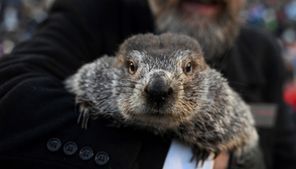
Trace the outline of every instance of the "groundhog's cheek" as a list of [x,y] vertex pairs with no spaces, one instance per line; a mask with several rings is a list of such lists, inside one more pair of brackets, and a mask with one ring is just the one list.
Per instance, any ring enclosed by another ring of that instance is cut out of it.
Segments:
[[142,111],[144,103],[142,98],[136,93],[130,95],[126,95],[126,93],[124,93],[119,96],[120,98],[117,103],[118,104],[118,108],[121,114],[126,118],[130,117],[128,116],[133,116],[137,114],[137,113]]

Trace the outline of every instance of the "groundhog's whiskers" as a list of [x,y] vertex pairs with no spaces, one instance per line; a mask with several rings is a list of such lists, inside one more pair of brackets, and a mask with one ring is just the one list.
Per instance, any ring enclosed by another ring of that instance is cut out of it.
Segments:
[[124,82],[122,83],[128,82],[138,84],[144,85],[142,82],[133,80],[131,79],[120,79],[116,81],[120,82]]
[[[127,86],[121,85],[117,85],[113,87],[118,88],[122,90],[122,88],[128,88],[135,89],[141,91],[143,90],[134,86]],[[122,92],[121,90],[120,92]]]

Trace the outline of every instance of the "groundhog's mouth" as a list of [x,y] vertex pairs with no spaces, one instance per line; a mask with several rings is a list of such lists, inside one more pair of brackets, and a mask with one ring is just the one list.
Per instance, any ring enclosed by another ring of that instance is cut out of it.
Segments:
[[163,118],[169,116],[169,114],[165,113],[161,113],[160,111],[157,111],[153,112],[145,113],[146,116],[148,116],[156,118]]
[[152,113],[147,113],[139,115],[133,116],[134,120],[137,124],[144,125],[144,126],[157,127],[159,130],[159,126],[160,127],[164,129],[167,129],[172,128],[179,125],[179,121],[171,114],[167,114],[156,112]]

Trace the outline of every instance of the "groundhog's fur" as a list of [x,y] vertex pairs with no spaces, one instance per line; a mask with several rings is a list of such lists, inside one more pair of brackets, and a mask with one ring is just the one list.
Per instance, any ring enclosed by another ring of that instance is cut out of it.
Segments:
[[[257,151],[258,137],[254,124],[254,120],[247,104],[229,86],[226,79],[218,72],[212,69],[205,63],[202,51],[198,42],[187,36],[167,33],[159,36],[149,34],[132,36],[123,43],[115,57],[102,57],[91,63],[85,65],[74,75],[66,81],[67,88],[76,95],[76,99],[82,111],[78,120],[86,128],[89,117],[108,116],[121,123],[150,130],[158,134],[172,133],[175,138],[192,147],[193,151],[197,151],[197,156],[203,160],[211,153],[216,154],[222,151],[233,152],[237,158],[243,158],[243,154],[251,154]],[[164,94],[153,90],[157,89],[165,91],[170,90]],[[156,78],[157,84],[155,88],[154,82]],[[157,97],[151,97],[151,93]],[[156,103],[153,99],[157,99]]]

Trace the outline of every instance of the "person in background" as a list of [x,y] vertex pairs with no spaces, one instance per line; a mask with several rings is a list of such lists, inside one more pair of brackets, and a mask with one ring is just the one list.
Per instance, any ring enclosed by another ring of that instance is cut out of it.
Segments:
[[[149,169],[162,168],[170,145],[171,141],[156,136],[150,133],[135,131],[129,128],[113,128],[109,126],[110,120],[100,119],[90,125],[87,130],[83,130],[76,123],[79,112],[75,109],[74,98],[64,88],[63,81],[72,74],[83,64],[91,61],[104,54],[113,55],[121,41],[134,34],[152,32],[163,32],[170,31],[184,33],[195,37],[201,42],[209,64],[223,73],[234,89],[241,93],[242,97],[249,102],[277,102],[281,97],[281,89],[283,81],[283,67],[280,55],[275,40],[271,37],[261,32],[248,28],[241,27],[239,20],[239,14],[243,6],[243,0],[208,1],[190,0],[139,1],[135,0],[91,0],[87,1],[71,0],[60,0],[55,2],[45,22],[40,26],[31,39],[16,46],[10,55],[1,58],[0,65],[0,156],[1,165],[16,168],[90,168],[94,167],[127,169],[134,168]],[[275,161],[283,168],[288,168],[296,165],[288,160],[293,160],[295,154],[289,153],[292,157],[286,158],[286,154],[276,154],[276,159],[269,159],[267,155],[273,156],[272,151],[264,154],[268,162]],[[224,168],[228,167],[229,155],[218,156],[215,168]],[[283,144],[291,149],[292,144],[286,144],[286,139],[282,137],[281,144],[277,144],[275,151],[282,150]],[[263,145],[269,142],[262,138]]]

